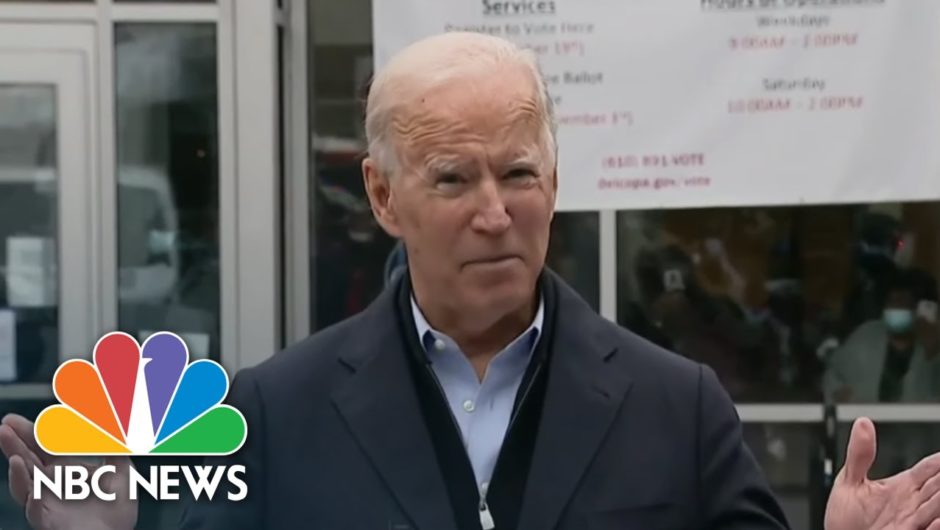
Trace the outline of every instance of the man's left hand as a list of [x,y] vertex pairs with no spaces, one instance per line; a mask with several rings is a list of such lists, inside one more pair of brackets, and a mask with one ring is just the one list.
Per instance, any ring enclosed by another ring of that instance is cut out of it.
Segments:
[[868,475],[876,456],[876,435],[873,423],[866,417],[857,420],[853,426],[848,446],[845,466],[837,477],[827,507],[825,519],[825,530],[940,530],[940,452],[922,460],[913,467],[892,477],[881,480],[869,480]]

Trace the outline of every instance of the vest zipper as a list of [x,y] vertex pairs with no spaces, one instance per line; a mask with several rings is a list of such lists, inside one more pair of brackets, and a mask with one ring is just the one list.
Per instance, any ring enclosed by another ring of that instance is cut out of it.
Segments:
[[[480,522],[483,530],[495,530],[495,523],[486,501],[486,496],[488,487],[488,483],[484,483],[481,488],[480,492],[479,507]],[[435,384],[439,392],[440,396],[444,399],[445,403],[449,403],[447,396],[436,374],[430,364],[426,363],[425,367]],[[463,433],[448,405],[448,415],[452,421],[452,425],[459,435],[463,438]]]
[[[482,483],[480,494],[479,504],[480,520],[482,530],[495,530],[495,522],[489,509],[487,501],[487,491],[490,483]],[[542,368],[542,362],[538,363],[530,380],[508,425],[506,431],[507,438],[519,415]],[[447,396],[435,372],[429,363],[425,363],[425,367],[435,384],[441,397],[449,404]],[[459,434],[463,437],[462,431],[448,405],[447,409],[453,426]]]
[[489,484],[484,482],[481,487],[481,494],[479,507],[480,515],[480,521],[482,530],[495,530],[495,523],[486,501],[487,491]]

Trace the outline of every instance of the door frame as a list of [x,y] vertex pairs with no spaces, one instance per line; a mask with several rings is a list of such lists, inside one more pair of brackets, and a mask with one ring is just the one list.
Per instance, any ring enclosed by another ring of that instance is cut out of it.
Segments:
[[[98,227],[100,223],[93,212],[101,212],[101,199],[96,187],[97,120],[93,66],[95,40],[93,27],[86,24],[62,24],[0,23],[0,83],[50,85],[55,86],[57,223],[56,246],[56,276],[59,344],[58,361],[74,357],[87,357],[102,325],[107,300],[101,296],[99,271],[102,257]],[[17,394],[43,396],[49,394],[46,384],[18,385]]]
[[232,376],[236,370],[262,362],[283,346],[281,251],[281,181],[279,151],[280,134],[278,110],[277,26],[286,26],[286,18],[276,0],[218,0],[213,3],[124,3],[113,0],[99,0],[80,4],[20,2],[0,2],[0,23],[26,23],[45,27],[42,33],[29,35],[31,42],[49,42],[48,32],[73,32],[70,28],[81,27],[92,36],[81,37],[89,55],[88,85],[92,99],[88,112],[92,129],[91,163],[93,211],[96,228],[93,234],[95,275],[92,288],[101,295],[94,332],[97,336],[117,328],[117,201],[114,66],[114,25],[118,23],[165,23],[208,22],[216,24],[219,133],[219,166],[220,324],[221,362]]

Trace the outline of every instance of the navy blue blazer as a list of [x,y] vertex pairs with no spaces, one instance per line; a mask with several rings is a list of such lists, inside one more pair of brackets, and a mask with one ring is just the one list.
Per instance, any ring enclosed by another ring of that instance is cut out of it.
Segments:
[[[741,424],[731,401],[711,369],[665,351],[601,317],[558,277],[546,270],[550,280],[558,283],[557,319],[543,411],[521,509],[518,530],[577,530],[784,529],[788,524],[752,454],[743,443]],[[211,464],[242,464],[247,467],[248,499],[237,504],[221,500],[191,503],[184,511],[181,527],[187,530],[282,529],[351,530],[456,530],[452,508],[413,386],[396,316],[395,289],[388,289],[362,313],[315,334],[257,366],[238,372],[227,401],[242,411],[248,423],[248,441],[236,455],[212,459]]]

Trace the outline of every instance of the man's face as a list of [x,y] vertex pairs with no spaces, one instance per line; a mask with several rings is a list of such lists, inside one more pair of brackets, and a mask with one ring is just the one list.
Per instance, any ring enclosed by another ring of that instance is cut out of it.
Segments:
[[[532,79],[520,68],[504,67],[468,74],[421,95],[406,111],[398,114],[392,125],[401,167],[395,175],[386,179],[382,168],[364,167],[374,209],[385,230],[405,241],[416,290],[430,302],[456,310],[489,313],[496,319],[531,300],[536,279],[544,264],[554,207],[556,187],[555,169],[548,139],[544,138]],[[387,182],[387,197],[383,198],[383,182]]]

